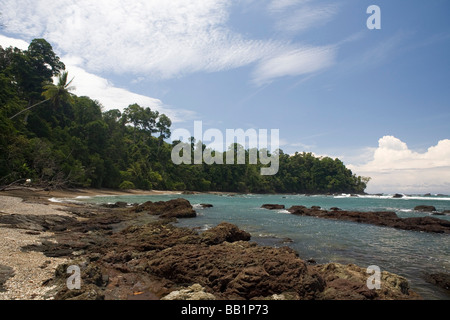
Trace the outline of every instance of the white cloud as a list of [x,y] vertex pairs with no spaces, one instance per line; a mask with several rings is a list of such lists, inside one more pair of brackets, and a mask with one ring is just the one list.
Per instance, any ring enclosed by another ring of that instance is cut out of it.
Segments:
[[326,24],[337,14],[339,6],[335,3],[330,4],[322,3],[319,4],[311,0],[274,0],[269,3],[268,8],[269,13],[271,14],[276,21],[276,26],[279,30],[293,33],[297,33],[308,29]]
[[259,85],[269,82],[277,78],[288,76],[296,76],[316,72],[332,65],[335,59],[335,48],[330,46],[328,47],[306,47],[289,51],[262,61],[257,67],[254,73],[254,82]]
[[303,31],[307,29],[325,24],[333,18],[337,12],[337,6],[333,4],[332,5],[316,6],[304,6],[292,12],[287,16],[277,21],[277,27],[281,30],[292,32],[298,32]]
[[27,50],[29,45],[27,42],[19,39],[15,39],[4,36],[0,34],[0,46],[2,46],[4,48],[11,47],[9,46],[16,47],[22,50]]
[[[137,0],[133,1],[107,0],[98,1],[82,0],[0,0],[5,30],[30,40],[36,37],[45,37],[61,55],[70,54],[84,59],[79,66],[91,73],[112,72],[119,74],[128,73],[155,79],[165,79],[174,78],[197,72],[216,72],[256,64],[258,81],[263,81],[266,74],[270,80],[285,75],[299,75],[315,71],[322,68],[321,64],[329,65],[329,59],[324,59],[322,48],[317,48],[318,56],[303,54],[312,48],[270,39],[251,39],[235,31],[227,25],[232,2],[223,0]],[[286,61],[287,66],[278,69],[275,75],[264,71],[271,60]],[[286,0],[276,5],[273,1],[273,10],[280,10],[305,1],[293,1]],[[306,60],[294,65],[294,71],[290,72],[292,64],[289,57]],[[310,14],[308,25],[317,22],[314,12]],[[297,29],[306,27],[297,25]]]
[[273,0],[269,3],[268,8],[268,10],[273,13],[275,13],[280,12],[297,5],[307,3],[311,1],[312,0]]
[[406,143],[393,136],[385,136],[379,140],[379,146],[373,153],[371,160],[365,164],[348,166],[356,175],[369,176],[373,178],[369,185],[368,192],[402,192],[406,193],[421,192],[427,193],[427,192],[450,193],[450,139],[441,140],[436,146],[431,147],[424,153],[420,153],[410,150]]

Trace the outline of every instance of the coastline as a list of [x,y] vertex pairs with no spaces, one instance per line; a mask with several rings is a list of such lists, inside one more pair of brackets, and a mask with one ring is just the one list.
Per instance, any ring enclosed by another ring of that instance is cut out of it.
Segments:
[[[160,299],[174,292],[188,290],[182,283],[201,284],[194,293],[209,297],[213,296],[217,299],[241,298],[322,299],[419,299],[418,295],[410,290],[406,279],[383,271],[384,283],[389,286],[381,294],[368,290],[365,282],[367,278],[366,271],[354,265],[344,266],[336,264],[318,265],[308,265],[291,249],[264,247],[249,242],[244,232],[231,225],[218,226],[206,235],[172,225],[173,220],[159,220],[144,226],[135,226],[126,223],[140,215],[148,215],[152,208],[146,208],[147,212],[125,209],[109,209],[86,205],[49,203],[47,198],[123,194],[131,193],[111,190],[68,190],[52,192],[16,190],[1,193],[0,218],[15,217],[15,221],[8,225],[0,224],[0,235],[8,240],[0,248],[0,266],[5,266],[14,272],[2,281],[6,292],[0,293],[0,299],[84,299],[97,298],[118,299]],[[88,266],[83,274],[89,284],[86,290],[77,295],[64,289],[66,276],[63,270],[73,261]],[[180,259],[186,263],[178,272],[180,279],[167,272],[170,268],[159,266],[174,263],[173,259]],[[217,277],[229,284],[231,289],[224,293],[215,289]],[[194,271],[204,268],[203,260],[211,262],[213,270]],[[248,268],[232,262],[247,257]],[[122,282],[123,278],[130,278],[132,283],[141,283],[139,288]],[[164,194],[164,192],[144,192],[134,191],[130,194]],[[112,232],[112,226],[122,227],[121,232]],[[275,291],[284,280],[284,291]],[[307,282],[296,286],[291,285],[299,280]],[[152,270],[150,274],[142,273],[142,269]],[[136,257],[133,261],[126,257],[130,254]],[[267,273],[272,268],[275,276]],[[214,277],[203,274],[216,273]],[[165,208],[164,214],[171,210]],[[287,264],[292,267],[285,270]]]

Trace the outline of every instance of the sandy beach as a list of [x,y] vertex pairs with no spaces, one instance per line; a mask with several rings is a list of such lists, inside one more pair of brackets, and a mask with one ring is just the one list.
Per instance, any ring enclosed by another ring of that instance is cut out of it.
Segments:
[[[46,295],[52,288],[42,286],[43,282],[52,277],[57,266],[65,262],[65,259],[57,258],[50,258],[39,252],[23,252],[22,247],[34,244],[39,244],[44,239],[49,239],[54,235],[49,232],[32,232],[25,230],[14,228],[0,224],[0,237],[2,240],[0,243],[0,266],[5,270],[11,270],[9,276],[4,275],[0,282],[4,290],[0,290],[0,299],[7,300],[17,300],[43,299],[50,298]],[[68,214],[61,211],[62,206],[33,203],[28,203],[17,197],[4,196],[0,196],[0,215],[54,215],[67,216]]]
[[[31,245],[38,245],[44,240],[53,242],[54,233],[21,229],[10,225],[0,224],[0,271],[0,300],[36,300],[51,299],[51,292],[53,288],[42,285],[45,281],[53,277],[57,266],[67,262],[67,259],[46,257],[43,253],[34,251],[23,252],[22,248]],[[135,194],[144,195],[175,194],[180,192],[162,191],[126,191],[102,189],[81,189],[47,191],[36,189],[19,188],[0,193],[0,216],[14,215],[57,216],[77,218],[76,216],[62,210],[71,204],[55,204],[48,200],[52,198],[71,198],[79,196],[114,195],[124,195]]]

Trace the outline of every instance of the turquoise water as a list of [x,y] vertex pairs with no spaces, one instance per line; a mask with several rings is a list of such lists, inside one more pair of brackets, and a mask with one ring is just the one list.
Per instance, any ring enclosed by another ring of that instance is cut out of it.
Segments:
[[[235,224],[252,234],[252,239],[260,244],[275,246],[289,246],[297,251],[302,259],[315,259],[319,264],[333,262],[345,264],[353,263],[363,267],[377,265],[383,270],[401,275],[408,279],[412,288],[426,299],[450,299],[449,295],[443,290],[425,282],[423,273],[450,272],[450,234],[434,234],[400,230],[356,223],[290,215],[285,209],[272,211],[259,208],[264,204],[283,204],[288,208],[293,205],[320,206],[325,209],[336,207],[346,210],[373,211],[394,211],[401,217],[415,217],[429,215],[425,213],[421,213],[411,210],[418,205],[434,205],[438,211],[450,210],[450,197],[407,197],[400,199],[389,197],[371,196],[361,197],[337,196],[271,195],[220,195],[200,194],[196,195],[121,196],[82,198],[76,200],[93,203],[114,203],[121,200],[130,203],[142,203],[146,201],[164,201],[181,197],[189,200],[198,213],[198,218],[181,220],[177,225],[185,227],[194,227],[205,230],[225,221]],[[213,208],[204,209],[199,206],[200,202],[214,204]],[[450,220],[450,216],[439,216],[438,218]],[[286,242],[286,237],[292,241]]]

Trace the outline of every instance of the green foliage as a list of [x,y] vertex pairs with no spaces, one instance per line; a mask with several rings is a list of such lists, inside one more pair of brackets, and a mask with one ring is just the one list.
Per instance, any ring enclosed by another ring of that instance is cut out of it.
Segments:
[[129,181],[123,181],[119,186],[120,189],[124,190],[128,190],[135,189],[135,185],[131,182]]
[[[201,164],[197,165],[175,165],[171,160],[171,153],[174,145],[165,142],[171,135],[172,120],[165,115],[133,103],[122,112],[115,110],[103,112],[101,104],[87,97],[77,97],[69,92],[72,88],[64,65],[53,51],[51,45],[42,39],[35,39],[25,52],[15,48],[0,48],[0,186],[24,179],[33,179],[35,183],[51,187],[74,186],[81,187],[133,189],[184,190],[268,193],[326,193],[330,192],[363,193],[370,179],[356,176],[338,159],[314,157],[311,153],[300,153],[290,156],[279,150],[280,170],[276,176],[261,176],[262,164],[248,164],[249,151],[237,144],[230,145],[228,152],[244,151],[247,163],[240,165]],[[203,144],[192,139],[191,150],[207,148]],[[220,153],[212,152],[214,156],[226,158],[227,152]],[[54,76],[58,77],[56,85],[51,81]]]

